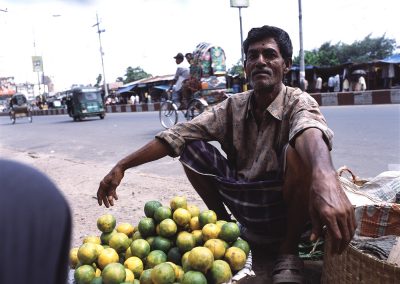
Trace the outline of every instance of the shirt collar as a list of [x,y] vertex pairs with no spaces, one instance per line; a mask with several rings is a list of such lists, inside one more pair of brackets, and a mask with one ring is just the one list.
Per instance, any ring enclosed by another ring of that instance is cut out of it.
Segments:
[[[283,112],[283,105],[287,90],[287,88],[282,82],[282,85],[281,90],[277,96],[266,109],[272,116],[279,120],[282,120]],[[247,108],[247,114],[246,119],[252,112],[252,104],[251,102],[254,95],[254,91],[252,89],[249,98]]]

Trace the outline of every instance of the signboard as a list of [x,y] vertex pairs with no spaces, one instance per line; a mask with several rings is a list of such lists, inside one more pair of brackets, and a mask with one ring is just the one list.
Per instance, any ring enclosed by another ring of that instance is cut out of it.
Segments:
[[247,8],[249,5],[249,0],[230,0],[230,3],[231,7],[243,8]]
[[43,64],[42,57],[40,56],[32,56],[32,62],[33,68],[33,72],[43,72]]

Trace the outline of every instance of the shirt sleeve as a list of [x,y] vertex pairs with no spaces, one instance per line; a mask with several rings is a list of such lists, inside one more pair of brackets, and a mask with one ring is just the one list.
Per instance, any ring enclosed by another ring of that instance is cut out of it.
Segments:
[[227,102],[229,100],[225,100],[211,109],[205,111],[190,121],[179,123],[167,130],[161,132],[156,135],[156,138],[161,139],[171,147],[173,153],[169,156],[175,157],[179,156],[183,150],[186,142],[195,140],[212,141],[218,141],[222,144],[228,128],[223,125],[226,125],[227,117],[229,114],[229,106]]
[[333,131],[328,128],[326,121],[320,110],[317,102],[310,95],[306,93],[301,93],[296,99],[296,101],[293,106],[293,111],[291,112],[290,123],[289,141],[290,145],[294,146],[296,137],[300,134],[305,130],[309,128],[316,128],[321,130],[325,142],[330,150],[332,150]]

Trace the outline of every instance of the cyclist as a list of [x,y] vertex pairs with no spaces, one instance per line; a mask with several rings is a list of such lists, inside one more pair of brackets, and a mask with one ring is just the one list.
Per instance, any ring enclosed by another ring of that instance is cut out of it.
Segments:
[[178,66],[176,70],[175,76],[170,85],[168,92],[172,92],[172,101],[179,106],[180,110],[181,108],[181,104],[182,96],[181,91],[184,80],[188,79],[189,77],[189,68],[188,63],[184,61],[184,57],[182,53],[178,53],[174,58],[176,63]]

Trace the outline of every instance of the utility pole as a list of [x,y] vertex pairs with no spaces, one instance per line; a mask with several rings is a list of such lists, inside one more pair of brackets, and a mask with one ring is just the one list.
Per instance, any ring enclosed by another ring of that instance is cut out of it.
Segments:
[[93,27],[97,26],[97,34],[98,32],[100,50],[101,60],[103,76],[103,80],[105,93],[105,97],[109,96],[108,95],[108,87],[106,82],[105,69],[104,67],[103,52],[101,40],[101,33],[106,31],[105,30],[105,29],[100,30],[100,25],[98,17],[98,15],[96,12],[96,19],[97,23],[92,26]]
[[305,78],[305,65],[304,58],[303,39],[302,20],[302,9],[301,0],[298,0],[299,12],[299,27],[300,47],[300,70],[299,74],[300,86],[303,91],[305,91],[305,86],[304,82]]

